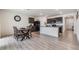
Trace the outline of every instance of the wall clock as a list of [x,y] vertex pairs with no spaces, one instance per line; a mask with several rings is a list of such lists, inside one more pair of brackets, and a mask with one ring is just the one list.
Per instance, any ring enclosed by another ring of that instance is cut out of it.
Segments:
[[18,22],[21,21],[21,17],[19,15],[15,15],[17,16],[14,16],[14,20]]

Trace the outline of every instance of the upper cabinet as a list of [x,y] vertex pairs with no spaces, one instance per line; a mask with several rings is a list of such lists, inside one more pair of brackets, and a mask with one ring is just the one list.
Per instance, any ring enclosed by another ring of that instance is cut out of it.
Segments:
[[47,19],[47,23],[62,23],[63,22],[63,18],[61,17],[57,17],[55,18],[51,18]]
[[28,21],[29,19],[29,23],[34,23],[34,18],[30,17],[29,17]]

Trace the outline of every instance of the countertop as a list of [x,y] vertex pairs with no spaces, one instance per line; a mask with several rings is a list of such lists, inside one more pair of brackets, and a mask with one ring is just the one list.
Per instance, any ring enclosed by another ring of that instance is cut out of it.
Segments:
[[39,26],[42,27],[52,27],[50,28],[55,27],[63,27],[61,26]]

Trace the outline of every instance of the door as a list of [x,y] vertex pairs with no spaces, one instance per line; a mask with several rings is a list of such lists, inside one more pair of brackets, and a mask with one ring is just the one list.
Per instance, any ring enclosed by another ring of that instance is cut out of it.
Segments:
[[66,29],[68,30],[72,30],[74,26],[74,19],[66,19]]

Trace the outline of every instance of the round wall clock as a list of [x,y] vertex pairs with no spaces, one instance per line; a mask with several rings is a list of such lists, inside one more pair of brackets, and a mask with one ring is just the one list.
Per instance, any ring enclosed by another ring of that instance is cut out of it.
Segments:
[[14,16],[14,20],[18,22],[21,21],[21,17],[19,15],[15,15],[17,16]]

